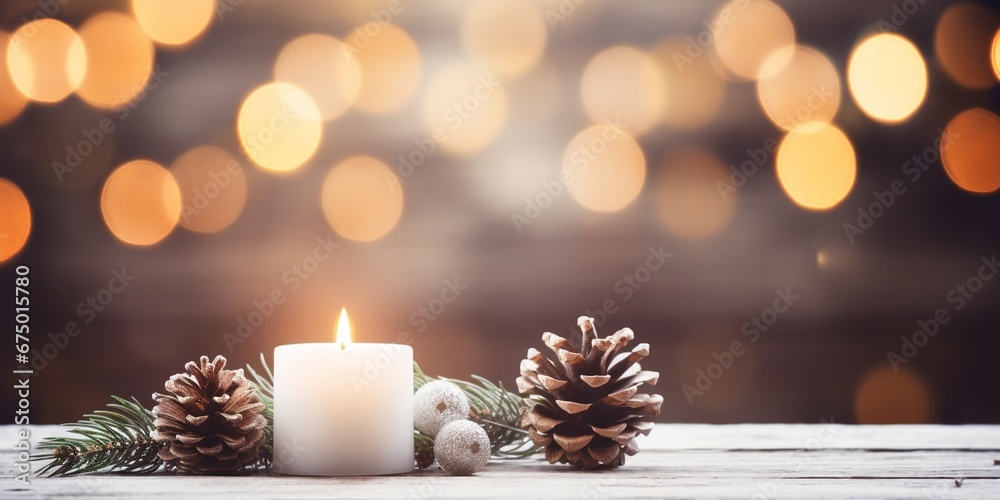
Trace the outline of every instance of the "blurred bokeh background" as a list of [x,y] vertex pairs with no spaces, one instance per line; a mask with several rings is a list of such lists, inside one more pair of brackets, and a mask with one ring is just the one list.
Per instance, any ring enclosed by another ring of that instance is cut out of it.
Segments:
[[[521,358],[546,330],[570,337],[581,314],[594,315],[603,334],[628,326],[653,350],[644,367],[661,371],[662,421],[739,422],[999,422],[1000,283],[994,281],[1000,210],[1000,92],[1000,9],[990,3],[904,0],[795,1],[383,0],[253,2],[236,0],[4,1],[0,24],[0,269],[4,324],[12,327],[15,266],[31,267],[32,423],[66,422],[107,403],[110,394],[147,398],[188,360],[218,352],[240,367],[281,344],[332,340],[338,311],[348,308],[356,342],[410,342],[425,372],[463,378],[475,373],[513,385]],[[16,403],[10,384],[3,392],[4,414],[12,414]],[[1,366],[15,369],[12,349]]]

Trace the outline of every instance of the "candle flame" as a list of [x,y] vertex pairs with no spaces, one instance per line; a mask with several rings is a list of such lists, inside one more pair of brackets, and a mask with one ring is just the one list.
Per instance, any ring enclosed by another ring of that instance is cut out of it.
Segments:
[[336,336],[336,341],[342,350],[351,343],[351,333],[350,324],[346,310],[346,308],[342,308],[339,318]]

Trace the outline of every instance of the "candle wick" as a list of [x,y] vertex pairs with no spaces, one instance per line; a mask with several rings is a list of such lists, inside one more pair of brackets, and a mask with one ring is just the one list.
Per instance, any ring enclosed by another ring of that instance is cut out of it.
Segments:
[[341,342],[340,344],[339,342],[340,350],[345,350],[346,348],[346,347],[345,343]]

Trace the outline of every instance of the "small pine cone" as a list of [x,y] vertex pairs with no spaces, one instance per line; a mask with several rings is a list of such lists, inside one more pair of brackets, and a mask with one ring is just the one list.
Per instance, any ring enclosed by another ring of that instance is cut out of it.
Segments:
[[263,414],[264,407],[254,387],[245,377],[242,369],[225,370],[226,359],[220,355],[210,362],[208,356],[202,356],[199,363],[192,361],[184,365],[187,372],[174,375],[165,383],[166,394],[153,393],[153,398],[158,404],[153,408],[155,430],[152,434],[153,439],[165,445],[158,454],[171,467],[176,467],[178,471],[199,474],[217,474],[234,473],[258,461],[266,436],[264,430],[268,422]]
[[578,321],[582,331],[580,346],[549,332],[542,334],[543,342],[556,354],[557,362],[551,361],[534,348],[528,349],[527,358],[521,362],[521,375],[516,381],[519,392],[527,399],[520,425],[527,430],[534,443],[545,447],[545,455],[549,463],[568,463],[579,469],[614,468],[624,464],[625,456],[639,453],[635,438],[639,434],[648,435],[654,425],[651,418],[659,414],[663,399],[660,395],[638,393],[639,386],[645,383],[655,385],[658,379],[658,371],[642,371],[638,361],[648,355],[649,344],[640,344],[631,351],[622,351],[633,339],[633,332],[627,327],[606,338],[596,338],[592,317],[581,317]]

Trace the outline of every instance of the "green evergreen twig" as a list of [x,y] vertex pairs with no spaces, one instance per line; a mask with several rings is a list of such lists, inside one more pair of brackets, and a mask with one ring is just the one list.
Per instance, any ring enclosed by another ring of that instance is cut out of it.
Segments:
[[116,403],[110,403],[107,410],[97,410],[75,423],[67,424],[73,436],[45,438],[39,446],[40,450],[50,450],[49,453],[31,456],[31,461],[52,460],[38,471],[38,475],[59,476],[95,472],[151,473],[159,469],[164,465],[157,452],[165,445],[153,441],[151,434],[154,429],[152,411],[145,409],[134,397],[131,401],[112,395]]
[[[30,457],[32,461],[50,461],[39,470],[38,475],[59,476],[96,472],[149,473],[168,468],[157,453],[167,444],[156,443],[151,436],[155,429],[152,411],[146,408],[133,397],[130,401],[113,395],[114,402],[106,408],[86,415],[78,422],[66,424],[72,436],[45,438],[38,448],[49,452]],[[473,375],[474,382],[438,377],[455,384],[467,395],[471,406],[470,419],[482,426],[489,436],[494,456],[506,458],[521,458],[536,453],[540,448],[531,442],[526,431],[519,428],[521,397],[481,377]],[[247,467],[251,470],[259,468],[270,469],[273,458],[274,376],[262,353],[260,371],[247,364],[246,370],[265,408],[263,413],[269,424],[264,428],[267,438],[257,462]],[[426,468],[434,462],[433,438],[414,430],[415,462],[418,468]],[[434,378],[427,376],[415,362],[413,366],[414,391]]]
[[[455,383],[466,395],[470,404],[470,419],[482,426],[490,438],[492,454],[497,457],[506,458],[524,458],[539,452],[541,448],[531,441],[526,430],[519,428],[521,401],[520,396],[505,389],[502,384],[497,385],[477,375],[471,376],[475,382],[439,377],[439,379]],[[423,372],[414,361],[414,390],[435,379]]]
[[264,353],[260,353],[260,357],[263,373],[258,373],[249,363],[246,368],[250,374],[252,379],[251,381],[254,386],[259,397],[265,406],[263,413],[267,421],[267,425],[264,429],[266,439],[261,451],[259,460],[254,466],[254,468],[262,467],[269,470],[273,462],[273,445],[274,401],[273,375],[264,357]]

